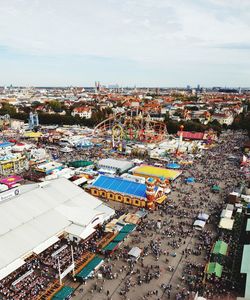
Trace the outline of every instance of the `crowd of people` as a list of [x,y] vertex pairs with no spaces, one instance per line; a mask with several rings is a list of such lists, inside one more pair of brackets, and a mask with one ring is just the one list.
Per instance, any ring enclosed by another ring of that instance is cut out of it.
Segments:
[[[75,292],[75,299],[94,299],[103,299],[104,295],[109,299],[173,299],[182,300],[191,299],[197,291],[200,295],[210,299],[226,294],[233,297],[237,292],[237,283],[234,275],[230,273],[229,267],[235,266],[235,255],[232,249],[236,249],[239,238],[237,234],[238,228],[230,233],[219,229],[218,225],[221,211],[225,203],[227,195],[238,185],[246,182],[244,175],[240,171],[239,164],[242,153],[240,148],[246,138],[245,134],[240,131],[236,133],[227,133],[221,136],[218,144],[195,159],[193,165],[184,167],[182,175],[171,184],[172,191],[167,200],[163,204],[158,206],[156,211],[147,214],[138,225],[136,229],[117,251],[111,256],[105,259],[105,263],[99,270],[102,280],[96,279],[91,280]],[[35,256],[15,272],[0,281],[0,295],[5,300],[13,300],[35,299],[39,294],[46,289],[53,280],[58,279],[58,260],[63,271],[72,263],[72,248],[75,262],[80,261],[85,253],[89,252],[96,253],[98,249],[98,243],[104,236],[103,228],[99,228],[89,241],[75,243],[63,238],[40,254]],[[213,275],[208,277],[206,273],[206,264],[210,261],[213,244],[218,239],[223,240],[229,244],[229,258],[220,279]],[[100,148],[94,147],[87,150],[80,150],[68,153],[58,153],[59,161],[86,160],[97,160],[101,157],[109,157],[110,152],[102,152]],[[210,216],[203,231],[194,230],[193,224],[198,214],[204,212]],[[143,251],[138,260],[132,259],[127,255],[132,245],[136,245]],[[117,217],[125,212],[123,205],[117,203]],[[213,193],[212,188],[215,184],[220,187],[220,193]],[[185,179],[193,176],[195,183],[186,183]],[[127,206],[126,212],[133,212],[136,208]],[[229,160],[228,155],[233,153],[235,160]],[[153,163],[149,158],[146,163]],[[238,217],[234,211],[234,219]]]
[[[241,183],[246,183],[246,179],[240,171],[240,160],[242,156],[241,146],[247,137],[243,132],[227,133],[222,135],[218,144],[195,159],[193,165],[185,167],[183,174],[171,186],[172,192],[165,203],[158,207],[157,211],[151,213],[138,225],[136,230],[120,249],[116,251],[110,259],[105,264],[101,270],[104,279],[99,293],[105,292],[107,299],[192,299],[197,291],[200,296],[210,299],[225,296],[234,298],[237,293],[237,283],[230,272],[230,268],[233,264],[235,254],[229,250],[228,258],[225,262],[221,278],[216,277],[213,273],[210,277],[206,271],[206,266],[210,259],[214,243],[219,239],[228,243],[231,250],[236,238],[232,233],[218,228],[221,211],[224,207],[227,196]],[[133,242],[143,250],[140,259],[135,263],[131,264],[126,255]],[[203,212],[210,215],[205,227],[201,232],[194,229],[193,224],[198,215]],[[188,184],[184,182],[187,177],[194,177],[196,182]],[[214,193],[212,188],[215,184],[221,188],[218,193]],[[92,299],[85,286],[86,299]],[[234,154],[235,160],[228,159],[228,154]],[[141,294],[138,291],[137,286],[143,286]],[[235,211],[232,217],[237,218]]]
[[43,292],[56,280],[59,281],[59,264],[61,273],[62,272],[73,263],[72,258],[72,253],[75,265],[76,266],[84,263],[84,257],[88,258],[88,253],[95,253],[97,250],[97,243],[102,239],[105,234],[102,228],[98,228],[88,240],[82,240],[78,242],[72,242],[67,238],[61,237],[58,241],[38,255],[34,255],[28,258],[25,264],[16,271],[11,274],[0,281],[0,299],[7,300],[27,300],[38,299]]

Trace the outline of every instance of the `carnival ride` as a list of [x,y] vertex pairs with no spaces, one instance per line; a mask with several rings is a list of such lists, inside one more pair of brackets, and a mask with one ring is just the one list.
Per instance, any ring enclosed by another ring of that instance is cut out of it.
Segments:
[[147,116],[140,114],[134,116],[129,112],[117,114],[103,121],[96,126],[94,130],[94,133],[100,136],[112,136],[113,147],[114,146],[125,141],[133,141],[147,143],[156,143],[160,142],[166,138],[167,131],[165,123],[158,121],[152,120],[148,114]]

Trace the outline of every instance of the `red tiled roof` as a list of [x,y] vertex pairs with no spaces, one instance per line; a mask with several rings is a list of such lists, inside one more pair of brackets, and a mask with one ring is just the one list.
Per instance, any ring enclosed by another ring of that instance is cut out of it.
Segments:
[[76,109],[75,107],[73,111],[76,112],[80,113],[81,112],[85,112],[86,111],[87,112],[91,110],[91,108],[89,107],[77,107]]
[[[184,139],[202,140],[203,140],[204,136],[204,133],[202,132],[193,132],[183,131],[182,135]],[[177,135],[180,136],[180,131],[178,131]]]

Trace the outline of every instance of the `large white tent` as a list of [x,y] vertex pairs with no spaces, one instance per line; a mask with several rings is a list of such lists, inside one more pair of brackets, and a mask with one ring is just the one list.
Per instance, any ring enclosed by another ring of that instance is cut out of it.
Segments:
[[79,238],[85,238],[93,231],[96,225],[101,224],[115,213],[114,210],[104,205],[103,202],[92,196],[65,178],[61,178],[40,184],[32,184],[19,187],[18,191],[9,196],[10,191],[3,192],[9,200],[0,202],[0,280],[13,271],[13,265],[19,265],[21,259],[32,253],[39,253],[57,241],[57,237],[64,232],[79,233]]

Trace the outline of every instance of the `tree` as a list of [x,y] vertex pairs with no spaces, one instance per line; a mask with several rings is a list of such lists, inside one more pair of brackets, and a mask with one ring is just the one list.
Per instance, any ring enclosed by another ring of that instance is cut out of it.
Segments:
[[16,108],[12,105],[8,103],[3,103],[2,105],[2,109],[1,107],[0,111],[2,115],[9,114],[10,116],[16,113]]
[[54,101],[50,101],[48,105],[54,112],[61,112],[62,108],[62,104],[58,101],[56,100],[52,100]]

